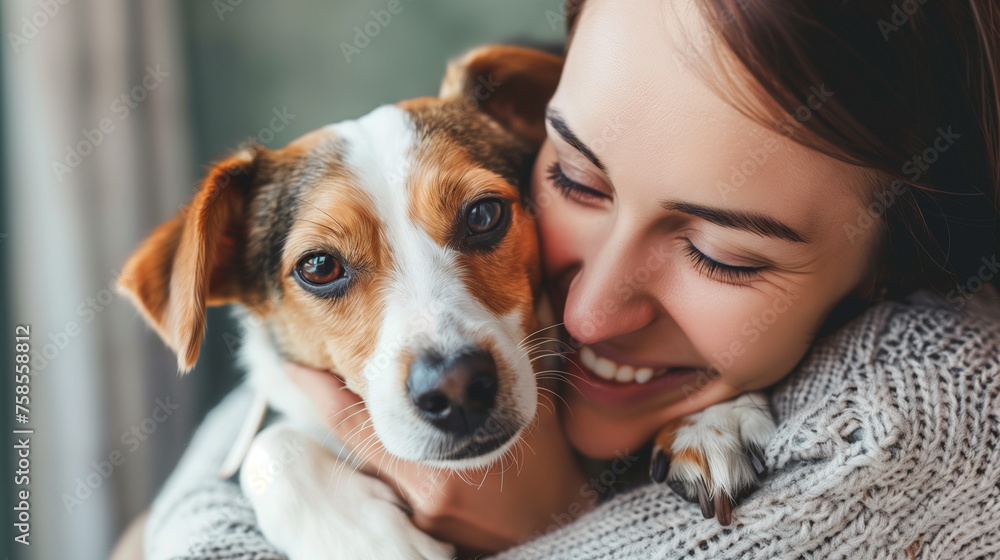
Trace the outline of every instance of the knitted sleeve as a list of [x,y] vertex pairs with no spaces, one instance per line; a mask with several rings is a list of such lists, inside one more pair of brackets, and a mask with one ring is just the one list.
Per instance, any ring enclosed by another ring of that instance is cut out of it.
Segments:
[[765,455],[771,470],[760,489],[734,511],[734,524],[727,529],[701,517],[697,505],[685,503],[661,485],[648,485],[609,501],[570,525],[500,555],[502,559],[707,558],[907,558],[986,558],[1000,553],[1000,321],[984,314],[960,311],[941,298],[918,293],[905,302],[879,304],[829,338],[818,343],[793,374],[775,389],[771,402],[780,426]]
[[180,462],[153,503],[144,535],[144,560],[285,560],[284,556],[265,540],[257,526],[255,514],[235,481],[220,479],[217,474],[230,447],[251,406],[253,395],[248,386],[240,385],[212,410],[199,427]]
[[[697,505],[687,503],[661,485],[646,485],[612,499],[570,524],[497,556],[501,559],[706,558],[979,558],[1000,554],[1000,364],[1000,320],[981,313],[965,312],[936,297],[918,293],[907,301],[882,303],[812,348],[799,367],[774,390],[771,398],[779,429],[765,452],[770,470],[761,487],[733,512],[733,525],[727,528],[702,518]],[[249,394],[233,393],[205,421],[174,474],[155,502],[146,534],[147,559],[276,559],[282,557],[262,539],[248,504],[234,483],[216,480],[215,473],[235,433],[250,402]]]

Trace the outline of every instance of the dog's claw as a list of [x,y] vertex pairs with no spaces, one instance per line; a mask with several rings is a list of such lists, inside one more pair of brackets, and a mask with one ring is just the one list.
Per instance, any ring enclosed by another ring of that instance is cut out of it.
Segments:
[[733,505],[734,505],[729,496],[724,493],[716,496],[715,499],[715,513],[720,525],[727,526],[731,524],[731,514]]
[[713,500],[710,497],[704,481],[702,479],[697,486],[698,500],[703,516],[707,519],[715,516],[715,509]]
[[732,521],[732,511],[739,501],[757,486],[767,471],[764,450],[775,429],[765,398],[758,394],[745,394],[736,399],[712,406],[701,412],[673,422],[662,429],[656,436],[650,466],[650,477],[657,482],[663,482],[673,491],[688,501],[698,503],[705,518],[716,517],[721,525],[729,525]]
[[657,447],[653,450],[651,463],[650,464],[650,477],[655,482],[660,483],[665,482],[669,465],[667,457],[662,448]]

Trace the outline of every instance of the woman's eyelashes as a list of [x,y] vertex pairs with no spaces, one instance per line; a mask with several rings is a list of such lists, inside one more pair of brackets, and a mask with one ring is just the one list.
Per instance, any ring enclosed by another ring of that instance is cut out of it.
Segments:
[[[739,286],[746,286],[752,281],[760,278],[760,273],[769,267],[764,266],[758,267],[729,265],[718,261],[701,252],[688,238],[682,238],[686,244],[684,250],[699,272],[709,278],[718,281]],[[566,176],[557,160],[548,167],[548,178],[567,199],[587,203],[610,198],[607,194],[579,183]]]
[[684,238],[686,244],[684,251],[694,264],[697,270],[709,278],[731,284],[742,286],[748,286],[750,282],[759,278],[761,271],[768,267],[737,266],[724,264],[707,256],[691,243],[689,239]]
[[596,201],[609,198],[607,195],[595,189],[583,185],[567,177],[563,171],[559,162],[553,162],[548,169],[548,178],[560,191],[562,195],[569,199],[584,202]]

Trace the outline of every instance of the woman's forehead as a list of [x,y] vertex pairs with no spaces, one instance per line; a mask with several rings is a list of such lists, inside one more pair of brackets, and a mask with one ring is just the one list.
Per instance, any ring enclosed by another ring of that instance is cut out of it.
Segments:
[[[822,108],[824,99],[817,96],[815,105],[768,128],[740,112],[730,100],[722,99],[689,64],[691,45],[666,32],[662,14],[681,14],[685,21],[674,21],[666,26],[699,25],[696,10],[682,9],[659,10],[657,0],[636,0],[625,5],[598,0],[588,4],[577,26],[560,85],[550,106],[562,116],[579,139],[605,164],[612,186],[636,188],[643,199],[660,193],[700,204],[735,207],[785,216],[804,230],[824,229],[848,218],[860,203],[857,186],[862,171],[791,140],[788,135]],[[827,98],[837,94],[821,86],[817,88]],[[737,95],[753,96],[750,90],[731,89]],[[703,40],[696,30],[686,35],[694,40]]]

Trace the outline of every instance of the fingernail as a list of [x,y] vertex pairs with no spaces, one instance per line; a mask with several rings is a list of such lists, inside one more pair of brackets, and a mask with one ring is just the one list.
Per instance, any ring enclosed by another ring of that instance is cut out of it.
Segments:
[[748,444],[748,455],[752,465],[757,475],[760,476],[764,474],[767,470],[763,454],[763,450],[757,444]]
[[704,480],[700,480],[697,486],[699,504],[704,518],[708,519],[715,517],[715,511],[714,504],[709,495]]
[[669,464],[666,456],[662,449],[658,448],[653,449],[652,459],[650,465],[650,476],[652,480],[658,483],[663,483],[666,479]]
[[722,493],[716,497],[714,502],[716,515],[720,525],[727,526],[731,524],[731,520],[732,502],[725,493]]

